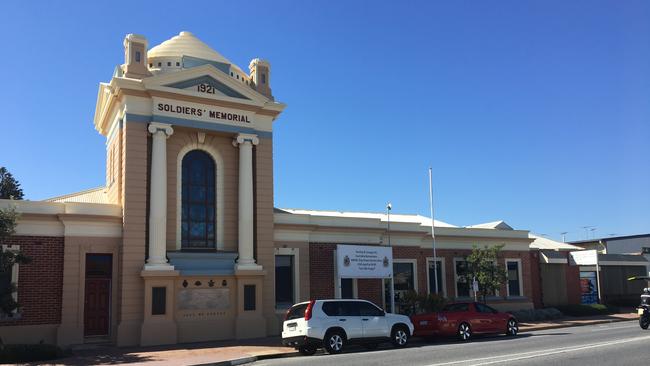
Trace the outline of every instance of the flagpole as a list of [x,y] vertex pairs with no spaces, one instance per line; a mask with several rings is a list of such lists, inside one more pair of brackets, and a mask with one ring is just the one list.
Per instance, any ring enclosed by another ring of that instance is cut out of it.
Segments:
[[433,168],[429,167],[429,198],[430,204],[431,226],[431,230],[433,250],[433,258],[434,280],[434,287],[436,295],[439,293],[438,285],[437,270],[437,265],[436,244],[435,240],[434,217],[433,205],[432,176],[432,169]]

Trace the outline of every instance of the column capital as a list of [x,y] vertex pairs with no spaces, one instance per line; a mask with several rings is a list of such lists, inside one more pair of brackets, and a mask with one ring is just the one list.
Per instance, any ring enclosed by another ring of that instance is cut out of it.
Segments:
[[238,134],[233,140],[232,142],[233,146],[238,147],[238,145],[243,144],[247,142],[251,143],[252,145],[256,145],[259,143],[259,139],[257,135],[251,134]]
[[166,137],[168,137],[172,135],[174,131],[171,125],[162,123],[155,122],[151,122],[150,124],[149,122],[148,129],[149,133],[154,134],[157,132],[161,131],[165,133]]

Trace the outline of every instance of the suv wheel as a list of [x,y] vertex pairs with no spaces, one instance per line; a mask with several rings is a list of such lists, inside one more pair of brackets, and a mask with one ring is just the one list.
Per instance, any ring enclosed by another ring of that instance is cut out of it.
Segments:
[[470,327],[468,323],[463,322],[459,325],[458,332],[459,339],[463,341],[467,341],[471,338],[472,334],[471,328]]
[[393,329],[391,336],[391,340],[394,346],[400,348],[398,347],[403,347],[407,344],[409,336],[408,330],[403,326],[398,326]]
[[343,334],[341,331],[335,330],[336,331],[331,331],[327,333],[324,339],[324,347],[326,351],[330,354],[337,354],[342,352],[345,345],[345,339]]
[[316,352],[317,348],[316,346],[310,345],[308,346],[301,346],[298,350],[301,355],[308,356],[312,355]]
[[506,335],[512,336],[516,336],[518,333],[518,325],[516,320],[514,319],[509,319],[507,323]]

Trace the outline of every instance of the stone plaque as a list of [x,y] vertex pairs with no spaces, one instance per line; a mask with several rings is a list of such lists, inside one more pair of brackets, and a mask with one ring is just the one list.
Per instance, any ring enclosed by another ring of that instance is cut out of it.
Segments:
[[178,292],[178,310],[225,310],[229,308],[229,289],[220,288],[218,289],[183,289]]

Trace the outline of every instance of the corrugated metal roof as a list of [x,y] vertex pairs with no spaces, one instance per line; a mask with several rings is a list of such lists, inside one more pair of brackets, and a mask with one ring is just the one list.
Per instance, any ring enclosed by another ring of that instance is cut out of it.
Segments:
[[578,246],[573,245],[565,243],[559,242],[532,234],[529,234],[530,239],[531,238],[535,240],[530,244],[530,248],[534,249],[547,250],[580,250],[585,249]]
[[109,204],[108,199],[105,187],[99,187],[65,195],[55,197],[43,200],[49,202],[58,202],[62,203],[67,202],[90,203]]
[[513,230],[513,228],[504,221],[500,220],[501,221],[497,221],[479,224],[474,225],[466,226],[466,228],[480,228],[487,229],[508,230]]
[[543,250],[542,253],[547,257],[550,259],[562,259],[566,260],[567,259],[567,255],[566,252],[562,252],[551,250]]
[[[382,221],[388,221],[388,215],[384,213],[351,212],[328,211],[297,209],[274,208],[276,213],[283,213],[330,217],[368,219],[378,219]],[[431,219],[420,215],[390,214],[390,219],[391,223],[417,223],[426,226],[431,226]],[[456,226],[434,219],[435,227],[445,227],[456,228]]]

